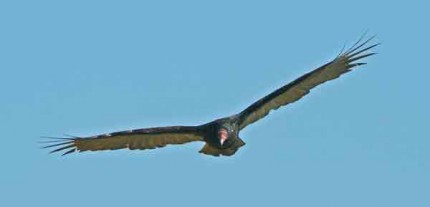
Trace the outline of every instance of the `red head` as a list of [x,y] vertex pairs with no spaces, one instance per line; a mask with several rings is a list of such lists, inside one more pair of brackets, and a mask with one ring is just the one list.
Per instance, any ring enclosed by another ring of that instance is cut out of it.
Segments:
[[222,128],[218,130],[218,138],[220,142],[221,146],[223,145],[225,141],[229,138],[228,131],[226,129]]

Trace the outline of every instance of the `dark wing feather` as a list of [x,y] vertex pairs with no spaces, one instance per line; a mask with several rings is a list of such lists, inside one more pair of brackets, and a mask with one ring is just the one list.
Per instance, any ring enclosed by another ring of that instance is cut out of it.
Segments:
[[369,50],[377,46],[379,44],[375,44],[368,46],[366,45],[374,38],[372,37],[363,42],[361,37],[349,50],[342,52],[332,61],[302,76],[290,83],[282,87],[254,103],[239,114],[239,127],[242,129],[251,124],[268,115],[271,110],[275,110],[282,106],[295,102],[307,94],[308,94],[311,89],[327,81],[335,79],[341,75],[350,71],[354,67],[366,64],[361,62],[355,62],[357,61],[375,54],[376,53],[368,53]]
[[79,152],[86,151],[113,150],[127,148],[133,150],[140,149],[138,150],[151,149],[163,147],[169,144],[182,144],[194,141],[203,141],[203,134],[199,127],[181,126],[176,126],[172,127],[166,127],[150,128],[133,130],[117,132],[90,137],[80,138],[81,137],[67,138],[62,138],[44,143],[51,143],[43,148],[54,148],[50,153],[64,151],[64,155],[77,151]]

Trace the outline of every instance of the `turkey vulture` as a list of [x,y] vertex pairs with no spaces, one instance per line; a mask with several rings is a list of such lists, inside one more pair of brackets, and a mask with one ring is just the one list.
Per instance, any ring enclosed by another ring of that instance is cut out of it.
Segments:
[[153,149],[175,144],[182,144],[195,141],[202,141],[206,143],[199,152],[207,155],[218,156],[222,155],[226,156],[230,156],[236,153],[239,148],[245,145],[245,142],[239,137],[239,133],[242,129],[268,115],[270,111],[278,109],[280,107],[296,101],[308,94],[311,89],[325,82],[336,78],[358,66],[366,64],[360,61],[365,58],[376,54],[368,51],[379,44],[369,44],[374,36],[364,41],[364,34],[350,49],[343,51],[331,61],[314,70],[283,86],[254,103],[240,113],[227,117],[215,120],[205,124],[197,126],[179,126],[148,128],[116,132],[89,137],[52,138],[55,139],[43,142],[48,144],[42,148],[54,148],[50,153],[62,151],[64,155],[75,152],[123,149],[126,148],[133,150]]

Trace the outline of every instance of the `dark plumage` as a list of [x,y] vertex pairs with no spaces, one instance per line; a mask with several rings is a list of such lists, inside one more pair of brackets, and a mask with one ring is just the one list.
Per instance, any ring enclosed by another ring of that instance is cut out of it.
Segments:
[[201,141],[205,142],[204,147],[198,152],[210,155],[217,156],[221,155],[228,156],[235,154],[238,149],[246,144],[239,136],[239,132],[247,126],[257,121],[280,107],[296,101],[308,94],[311,89],[327,81],[335,79],[357,66],[366,64],[359,61],[376,53],[367,52],[379,44],[368,45],[373,38],[372,37],[364,41],[362,36],[348,51],[342,52],[330,62],[302,76],[290,83],[280,88],[254,103],[238,114],[217,120],[198,126],[180,126],[151,128],[123,131],[89,137],[55,138],[54,139],[43,143],[49,144],[43,148],[55,148],[50,152],[55,152],[64,151],[63,155],[74,152],[123,149],[124,148],[135,150],[151,149],[163,147],[169,144],[182,144],[194,141]]

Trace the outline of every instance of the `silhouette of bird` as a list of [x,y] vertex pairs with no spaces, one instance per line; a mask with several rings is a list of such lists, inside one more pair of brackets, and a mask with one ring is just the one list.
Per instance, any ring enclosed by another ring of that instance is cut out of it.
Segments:
[[241,130],[266,116],[272,111],[298,100],[309,93],[311,89],[327,81],[335,79],[357,67],[365,64],[362,60],[367,57],[376,54],[368,51],[380,44],[368,44],[375,37],[373,36],[365,40],[363,35],[350,49],[343,51],[331,61],[306,74],[274,91],[251,105],[244,110],[237,114],[216,120],[197,126],[178,126],[147,128],[116,132],[88,137],[52,138],[53,140],[42,142],[48,145],[42,148],[54,148],[50,153],[63,151],[63,155],[75,152],[109,150],[124,149],[139,150],[159,148],[168,145],[175,145],[198,141],[206,142],[199,152],[207,155],[218,156],[230,156],[235,154],[239,148],[246,144],[239,136]]

